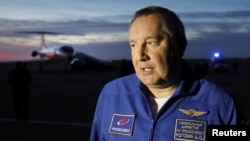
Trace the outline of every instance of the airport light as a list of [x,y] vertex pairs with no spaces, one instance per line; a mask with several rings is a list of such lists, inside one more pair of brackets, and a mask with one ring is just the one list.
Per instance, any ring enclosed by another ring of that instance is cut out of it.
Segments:
[[217,58],[221,57],[220,56],[220,55],[217,51],[215,54],[214,52],[214,57]]

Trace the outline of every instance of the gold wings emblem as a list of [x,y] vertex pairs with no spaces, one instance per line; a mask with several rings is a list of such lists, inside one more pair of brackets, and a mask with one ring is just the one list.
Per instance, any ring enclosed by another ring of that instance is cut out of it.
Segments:
[[207,111],[198,111],[195,109],[181,109],[180,107],[179,111],[181,111],[183,113],[192,117],[195,117],[204,115],[208,113]]

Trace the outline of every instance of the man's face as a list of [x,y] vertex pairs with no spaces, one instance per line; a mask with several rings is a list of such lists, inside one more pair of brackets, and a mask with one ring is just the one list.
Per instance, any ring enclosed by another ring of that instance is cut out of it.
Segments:
[[154,15],[150,15],[146,16],[138,17],[132,24],[129,31],[129,40],[131,48],[132,61],[137,75],[142,82],[146,85],[150,87],[156,87],[154,86],[164,85],[167,81],[168,69],[167,56],[167,52],[169,44],[168,36],[163,32],[161,23],[158,17]]

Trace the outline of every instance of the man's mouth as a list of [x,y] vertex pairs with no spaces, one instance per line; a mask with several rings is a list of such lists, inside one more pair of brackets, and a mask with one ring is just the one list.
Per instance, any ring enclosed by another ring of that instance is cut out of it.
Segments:
[[148,74],[153,72],[153,68],[147,67],[143,68],[140,69],[144,72],[142,73]]
[[147,71],[146,72],[154,70],[151,68],[143,68],[143,71]]

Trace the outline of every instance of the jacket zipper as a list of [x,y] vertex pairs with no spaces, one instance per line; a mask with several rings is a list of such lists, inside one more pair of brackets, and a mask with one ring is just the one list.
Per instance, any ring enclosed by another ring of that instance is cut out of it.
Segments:
[[149,140],[147,141],[152,141],[153,134],[154,130],[153,125],[154,127],[154,120],[152,118],[151,123],[151,127],[150,131]]

